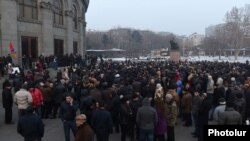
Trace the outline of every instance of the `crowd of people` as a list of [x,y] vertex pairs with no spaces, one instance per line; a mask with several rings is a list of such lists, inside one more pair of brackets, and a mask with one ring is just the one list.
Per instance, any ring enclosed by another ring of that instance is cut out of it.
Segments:
[[[208,124],[231,125],[243,125],[250,117],[250,66],[248,62],[244,63],[212,62],[170,62],[166,61],[162,62],[135,62],[129,61],[121,62],[103,61],[99,62],[93,61],[89,64],[85,63],[81,65],[68,64],[69,66],[57,69],[56,77],[51,77],[43,62],[39,58],[34,69],[12,74],[10,78],[3,83],[3,105],[5,109],[5,124],[12,124],[12,107],[14,102],[17,105],[19,118],[18,125],[18,132],[27,140],[41,140],[43,136],[46,136],[42,119],[52,118],[53,119],[60,118],[63,123],[64,132],[66,141],[70,141],[70,129],[75,136],[75,141],[79,141],[83,139],[91,141],[96,136],[97,141],[108,141],[110,133],[121,133],[121,141],[129,140],[133,141],[137,140],[144,141],[175,141],[175,126],[182,123],[184,127],[195,126],[193,136],[198,138],[199,141],[203,141],[203,127]],[[177,122],[179,117],[182,122]]]

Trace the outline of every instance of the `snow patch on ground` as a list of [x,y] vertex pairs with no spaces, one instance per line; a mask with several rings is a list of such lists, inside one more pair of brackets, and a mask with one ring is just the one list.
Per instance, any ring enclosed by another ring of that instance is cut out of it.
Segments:
[[[246,61],[250,61],[250,57],[241,57],[241,56],[237,58],[237,60],[236,61],[234,56],[227,56],[229,57],[224,56],[218,57],[220,56],[191,56],[189,57],[181,57],[181,60],[184,61],[192,61],[190,62],[202,61],[219,62],[229,62],[234,63],[232,62],[246,63]],[[119,58],[102,58],[106,61],[110,60],[114,61],[121,62],[128,60],[135,61],[164,61],[169,59],[169,57],[161,58],[149,58],[141,56],[138,58],[127,58],[123,57]]]

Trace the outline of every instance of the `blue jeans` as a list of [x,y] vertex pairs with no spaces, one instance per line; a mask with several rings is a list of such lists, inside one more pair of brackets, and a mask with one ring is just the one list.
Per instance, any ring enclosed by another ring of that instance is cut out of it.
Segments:
[[140,134],[139,141],[153,141],[153,129],[140,129]]
[[75,121],[63,121],[64,132],[65,136],[65,141],[70,141],[70,129],[71,129],[74,135],[74,137],[77,129],[77,125],[76,127]]

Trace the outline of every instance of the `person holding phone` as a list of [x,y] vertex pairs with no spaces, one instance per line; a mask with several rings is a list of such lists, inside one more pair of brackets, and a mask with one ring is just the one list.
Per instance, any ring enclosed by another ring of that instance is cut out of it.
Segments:
[[65,137],[65,141],[70,141],[70,128],[74,135],[75,136],[77,129],[77,127],[75,121],[76,114],[78,107],[78,103],[75,101],[74,101],[71,93],[68,93],[67,92],[65,101],[62,102],[60,109],[60,116],[63,123]]

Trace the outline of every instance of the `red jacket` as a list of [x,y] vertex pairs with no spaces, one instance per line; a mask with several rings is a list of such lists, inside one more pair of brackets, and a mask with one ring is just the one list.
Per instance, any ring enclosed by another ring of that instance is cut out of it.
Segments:
[[38,107],[41,106],[42,102],[43,104],[43,98],[44,100],[42,93],[39,89],[35,88],[34,89],[33,91],[31,90],[28,91],[31,93],[33,101],[33,105],[34,107]]

